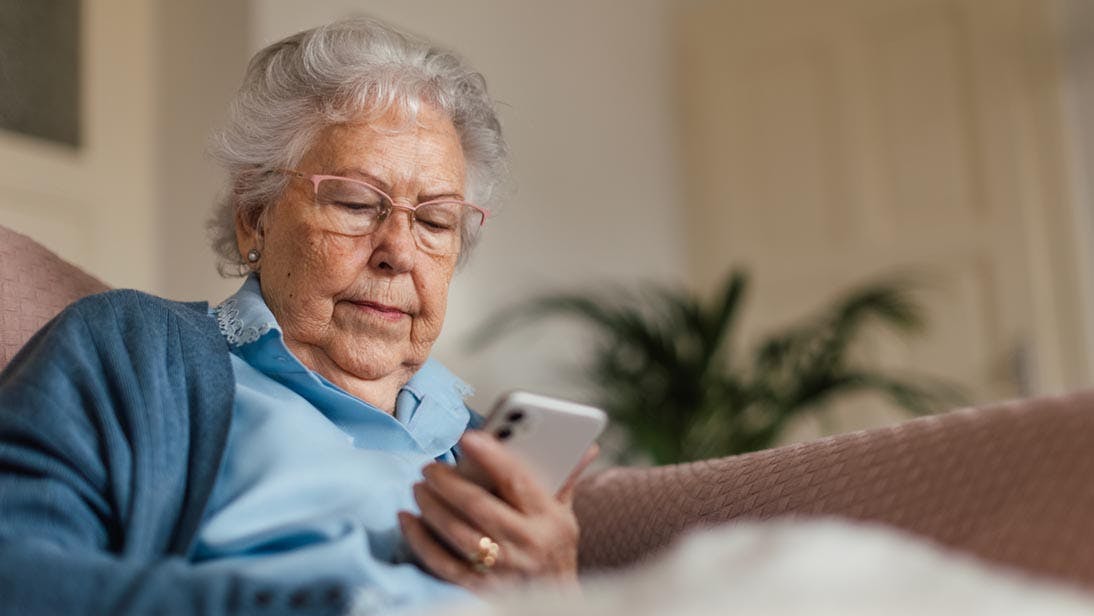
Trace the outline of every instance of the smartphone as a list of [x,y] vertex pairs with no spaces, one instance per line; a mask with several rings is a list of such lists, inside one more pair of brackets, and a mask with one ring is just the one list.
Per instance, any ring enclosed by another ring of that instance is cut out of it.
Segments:
[[[569,401],[522,391],[513,391],[500,398],[481,429],[493,435],[526,463],[543,486],[555,494],[561,488],[586,451],[606,426],[608,416],[597,408]],[[493,486],[485,472],[474,463],[464,457],[457,462],[457,468],[465,477],[492,491]]]

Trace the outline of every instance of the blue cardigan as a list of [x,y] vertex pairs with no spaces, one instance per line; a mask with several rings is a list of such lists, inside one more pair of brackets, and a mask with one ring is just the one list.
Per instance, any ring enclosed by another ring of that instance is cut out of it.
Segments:
[[177,303],[134,291],[110,291],[74,303],[34,336],[0,376],[0,611],[16,614],[269,614],[342,613],[349,607],[351,590],[340,579],[294,588],[275,587],[237,575],[209,574],[191,566],[187,559],[217,475],[232,417],[234,382],[228,347],[203,303]]

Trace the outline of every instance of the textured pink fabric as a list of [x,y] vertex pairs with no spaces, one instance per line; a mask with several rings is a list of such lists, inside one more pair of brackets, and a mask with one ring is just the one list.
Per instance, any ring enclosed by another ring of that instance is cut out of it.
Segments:
[[7,365],[11,358],[30,336],[68,304],[81,297],[108,289],[106,285],[64,260],[29,238],[0,225],[0,369]]
[[830,515],[889,524],[997,563],[1094,587],[1094,391],[1062,397],[1037,399],[964,410],[913,420],[891,428],[854,433],[741,456],[684,465],[647,469],[612,469],[580,482],[574,504],[582,526],[581,563],[584,569],[617,567],[635,562],[662,547],[688,527],[719,524],[738,519],[761,519],[787,515]]

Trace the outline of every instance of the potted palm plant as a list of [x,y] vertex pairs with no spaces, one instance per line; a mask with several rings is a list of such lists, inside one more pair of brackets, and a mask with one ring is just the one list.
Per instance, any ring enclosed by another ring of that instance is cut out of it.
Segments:
[[593,329],[595,344],[582,372],[599,404],[626,437],[629,452],[666,464],[748,452],[772,446],[790,420],[802,414],[820,411],[837,397],[860,391],[877,391],[911,413],[925,413],[962,402],[959,388],[938,379],[890,373],[855,361],[852,351],[872,325],[909,335],[925,329],[923,310],[912,295],[909,278],[876,281],[854,288],[812,317],[768,336],[748,354],[734,353],[734,327],[739,321],[750,279],[742,270],[732,271],[711,299],[660,285],[595,291],[553,293],[531,298],[498,311],[472,335],[472,347],[480,348],[522,326],[555,317],[574,318]]

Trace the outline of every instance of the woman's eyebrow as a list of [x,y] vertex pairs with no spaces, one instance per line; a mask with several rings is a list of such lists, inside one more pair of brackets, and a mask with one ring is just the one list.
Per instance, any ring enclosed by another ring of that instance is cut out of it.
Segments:
[[345,177],[352,179],[360,179],[386,192],[390,192],[390,185],[376,175],[369,172],[363,169],[355,167],[335,169],[331,174],[336,176]]
[[461,193],[455,192],[442,192],[440,193],[420,194],[418,198],[419,203],[441,200],[447,200],[464,201],[464,197]]
[[[331,175],[346,177],[352,179],[360,179],[380,189],[386,193],[390,194],[391,190],[390,184],[380,178],[376,175],[358,167],[339,168],[332,172]],[[444,199],[450,199],[458,201],[465,201],[464,195],[457,191],[449,191],[442,189],[434,193],[421,193],[417,196],[419,203]]]

